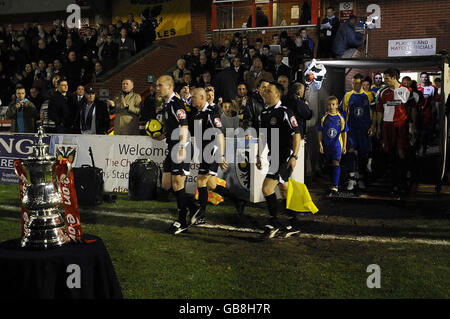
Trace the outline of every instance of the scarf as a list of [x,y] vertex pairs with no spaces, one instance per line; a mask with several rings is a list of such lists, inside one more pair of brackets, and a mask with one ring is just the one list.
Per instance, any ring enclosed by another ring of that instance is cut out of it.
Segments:
[[87,103],[84,103],[82,110],[81,118],[81,122],[82,130],[83,131],[91,130],[91,126],[92,122],[93,112],[95,108],[95,101],[94,101],[91,106],[87,114],[87,119],[86,116],[86,112],[88,105]]

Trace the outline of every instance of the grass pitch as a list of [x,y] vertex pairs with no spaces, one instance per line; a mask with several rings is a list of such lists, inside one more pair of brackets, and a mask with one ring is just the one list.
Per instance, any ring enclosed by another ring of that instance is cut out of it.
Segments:
[[[316,215],[302,214],[299,218],[304,233],[311,234],[310,238],[303,237],[265,241],[260,239],[260,234],[254,233],[195,227],[187,234],[176,236],[165,233],[170,221],[176,217],[176,202],[138,202],[128,201],[126,195],[119,195],[117,202],[110,204],[105,203],[95,208],[80,208],[83,231],[102,238],[110,254],[125,298],[275,298],[448,298],[450,283],[448,274],[450,270],[450,222],[447,212],[435,212],[418,207],[414,208],[361,203],[347,203],[333,202],[312,194],[315,202],[320,210]],[[260,229],[268,219],[264,205],[251,205],[245,209],[245,218],[237,217],[232,206],[222,204],[218,206],[208,206],[208,224],[230,225],[240,228]],[[0,185],[0,241],[20,237],[18,187]],[[369,264],[378,264],[381,269],[381,289],[367,289],[366,281],[369,274],[366,270]],[[376,239],[368,241],[348,240],[343,236],[355,238],[369,236]],[[392,242],[384,243],[376,241],[377,237],[392,238]],[[320,240],[321,234],[335,236],[335,239]],[[414,243],[415,239],[429,240],[429,244]],[[400,239],[411,242],[394,242]]]

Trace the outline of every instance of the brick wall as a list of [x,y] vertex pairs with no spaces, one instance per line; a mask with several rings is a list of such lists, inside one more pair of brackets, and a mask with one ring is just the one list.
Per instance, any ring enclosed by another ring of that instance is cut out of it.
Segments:
[[[417,0],[397,0],[393,1],[389,0],[359,0],[355,2],[356,15],[360,17],[368,15],[366,9],[368,5],[374,3],[380,5],[382,18],[381,23],[381,28],[371,30],[369,34],[369,43],[368,52],[370,57],[388,57],[388,40],[405,39],[436,38],[437,47],[436,52],[446,49],[450,50],[450,34],[448,26],[448,18],[450,15],[450,4],[448,0],[435,0],[431,1]],[[326,1],[326,3],[334,6],[337,12],[339,9],[339,1]]]
[[135,88],[135,92],[141,93],[149,87],[146,81],[147,74],[151,74],[157,77],[164,74],[176,64],[176,60],[183,54],[192,50],[193,47],[200,42],[199,34],[198,33],[167,39],[157,41],[160,46],[135,63],[129,66],[125,69],[109,78],[108,80],[102,83],[96,83],[93,87],[97,90],[100,88],[108,88],[110,92],[110,97],[121,91],[121,83],[124,78],[130,78],[134,80]]
[[122,71],[114,75],[109,79],[102,83],[98,83],[94,85],[95,89],[104,88],[109,88],[110,92],[110,96],[112,96],[121,90],[121,81],[125,78],[133,78],[135,85],[135,92],[142,93],[149,87],[146,81],[147,74],[151,74],[157,77],[164,74],[176,64],[176,60],[182,55],[192,51],[193,47],[203,43],[210,29],[211,21],[211,2],[208,0],[193,0],[191,3],[191,19],[192,33],[188,35],[155,41],[161,46]]

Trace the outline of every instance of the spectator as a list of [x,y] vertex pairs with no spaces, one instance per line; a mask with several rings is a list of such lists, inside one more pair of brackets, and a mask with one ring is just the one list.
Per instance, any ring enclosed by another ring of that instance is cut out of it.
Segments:
[[175,70],[173,72],[173,77],[176,85],[183,82],[184,74],[187,71],[186,66],[186,61],[183,59],[178,59],[177,62],[177,66]]
[[45,98],[49,98],[50,97],[58,91],[59,84],[58,84],[61,77],[60,75],[55,75],[52,79],[50,83],[43,88],[42,89],[42,94]]
[[106,42],[103,47],[101,53],[102,60],[104,68],[104,72],[107,72],[115,68],[118,62],[118,56],[119,48],[117,43],[113,42],[113,38],[112,34],[108,34],[106,37]]
[[58,79],[58,90],[50,97],[48,107],[48,115],[49,119],[55,122],[56,128],[56,133],[72,133],[74,121],[68,100],[68,81],[64,78]]
[[73,93],[69,93],[68,96],[68,103],[70,108],[71,114],[71,115],[74,119],[78,114],[80,112],[81,108],[86,102],[85,89],[83,85],[78,85],[75,92]]
[[240,46],[238,48],[240,52],[240,56],[245,58],[248,54],[249,46],[249,40],[247,36],[243,36],[245,37],[242,37],[242,42]]
[[301,61],[299,61],[293,52],[291,48],[287,46],[282,48],[282,52],[283,60],[282,58],[283,63],[290,67],[291,71],[291,78],[294,70],[298,70],[299,66]]
[[275,63],[271,69],[271,73],[272,73],[274,79],[277,79],[282,75],[288,78],[288,82],[290,80],[291,76],[291,68],[282,62],[283,58],[282,52],[275,55]]
[[41,107],[45,99],[42,96],[38,88],[34,87],[32,87],[29,92],[30,92],[28,99],[31,102],[35,105],[37,113],[39,114]]
[[53,67],[51,71],[50,77],[52,78],[54,76],[58,74],[58,75],[62,75],[62,66],[63,66],[60,60],[59,59],[55,59],[53,62]]
[[108,100],[110,107],[114,109],[115,116],[114,119],[114,135],[139,135],[139,121],[141,98],[139,94],[133,92],[134,86],[134,82],[129,79],[124,79],[122,82],[122,91],[115,96],[113,100]]
[[94,67],[94,71],[92,75],[92,79],[94,83],[98,80],[96,79],[100,77],[104,74],[103,70],[103,67],[101,63],[100,62],[96,62]]
[[34,132],[34,121],[37,113],[35,105],[25,97],[26,95],[26,91],[24,87],[16,89],[16,100],[11,103],[8,108],[6,114],[7,118],[11,120],[11,125],[10,132],[26,133],[30,133]]
[[209,71],[205,71],[201,76],[200,81],[198,83],[199,87],[203,87],[204,89],[207,85],[211,84],[212,76],[211,78],[211,73]]
[[199,62],[198,66],[194,69],[193,68],[195,78],[197,83],[199,83],[201,79],[202,74],[206,72],[212,73],[211,72],[211,67],[205,54],[200,54],[199,58]]
[[46,64],[51,62],[52,61],[53,61],[52,53],[48,50],[47,45],[45,39],[39,39],[38,42],[38,46],[35,52],[34,57],[35,60],[43,60]]
[[233,66],[230,67],[219,73],[213,80],[213,85],[217,90],[217,95],[224,99],[233,100],[236,95],[236,89],[239,83],[243,81],[244,70],[240,65],[240,58],[236,56],[233,60]]
[[[262,8],[261,7],[257,7],[256,10],[256,27],[264,27],[268,26],[269,22],[267,17],[262,10]],[[249,28],[253,27],[252,22],[253,22],[252,15],[250,15],[247,21],[247,28]]]
[[186,58],[187,66],[187,68],[191,70],[195,70],[200,64],[200,51],[199,47],[195,47],[192,49],[192,53],[188,54]]
[[143,34],[137,22],[133,21],[131,25],[131,29],[129,33],[131,39],[133,39],[135,43],[136,48],[136,52],[138,52],[142,50],[145,46],[145,42]]
[[210,64],[213,74],[212,74],[213,76],[216,72],[218,68],[219,70],[221,67],[221,59],[219,56],[218,50],[216,49],[212,49],[211,51],[211,55],[209,59]]
[[251,66],[254,58],[259,56],[259,52],[256,50],[254,46],[250,46],[249,45],[247,54],[245,56],[244,55],[242,60],[243,66],[247,69],[249,69]]
[[307,126],[306,125],[306,121],[311,119],[313,114],[309,107],[304,95],[305,91],[305,87],[303,83],[295,82],[292,86],[288,93],[286,106],[291,109],[296,117],[299,127],[302,138],[304,138],[306,131]]
[[363,34],[355,32],[356,17],[353,15],[343,24],[341,24],[335,37],[333,44],[333,51],[337,58],[350,58],[354,55],[358,48],[364,43],[364,39]]
[[314,54],[314,43],[312,39],[308,36],[307,31],[304,27],[295,35],[294,48],[294,53],[297,59],[297,60],[301,61],[312,58]]
[[182,83],[179,87],[179,91],[180,99],[186,104],[191,105],[191,97],[189,85],[186,83]]
[[253,128],[258,129],[258,118],[262,110],[265,106],[264,100],[262,96],[263,93],[269,84],[269,82],[263,79],[259,83],[257,90],[251,95],[252,103],[247,106],[244,111],[243,128],[245,131],[249,128]]
[[207,85],[205,88],[207,99],[207,101],[210,106],[210,107],[215,108],[221,115],[222,110],[216,106],[215,101],[215,88],[211,85]]
[[239,118],[236,113],[236,112],[233,111],[233,104],[232,100],[224,99],[222,103],[221,110],[222,108],[222,113],[220,116],[222,124],[224,129],[231,128],[235,129],[239,128],[239,122],[240,122]]
[[156,38],[156,30],[155,26],[150,18],[146,13],[145,11],[141,13],[142,24],[141,27],[145,47],[147,47],[151,45]]
[[66,40],[66,44],[64,48],[62,49],[60,54],[60,58],[63,62],[64,64],[68,59],[68,57],[69,53],[73,51],[73,52],[77,53],[79,52],[79,48],[73,43],[73,39],[70,37],[69,36]]
[[280,35],[278,34],[273,34],[272,37],[272,41],[271,45],[280,45]]
[[247,85],[244,83],[240,83],[237,87],[237,95],[236,99],[233,100],[233,106],[235,107],[234,111],[235,110],[239,119],[239,127],[244,127],[243,120],[244,122],[244,113],[246,108],[252,108],[251,104],[254,103],[248,94]]
[[100,100],[96,99],[95,91],[93,87],[88,87],[85,98],[81,100],[80,108],[76,114],[75,119],[75,124],[74,129],[76,134],[106,134],[109,128],[109,116],[106,103]]
[[339,18],[335,16],[335,11],[333,7],[327,7],[326,17],[322,20],[322,24],[320,26],[320,36],[318,54],[319,58],[334,58],[334,54],[332,48],[334,39],[338,30],[340,23]]
[[257,51],[258,55],[262,55],[263,51],[263,40],[261,38],[257,38],[255,42],[255,50]]
[[231,41],[228,39],[224,39],[223,45],[220,50],[219,55],[222,59],[223,58],[228,55],[231,51]]
[[283,89],[282,96],[281,94],[281,99],[283,103],[284,106],[285,104],[285,103],[289,88],[289,79],[288,77],[284,75],[281,75],[277,78],[277,82],[282,85]]
[[119,41],[119,53],[118,57],[119,63],[120,63],[128,59],[136,53],[136,49],[134,40],[128,36],[127,35],[127,31],[124,27],[121,30],[121,37]]
[[69,86],[69,91],[72,92],[75,90],[80,83],[81,79],[81,65],[79,61],[77,60],[77,56],[75,52],[71,51],[68,55],[68,60],[63,66],[63,74],[66,78]]
[[252,68],[244,73],[244,81],[247,85],[248,91],[253,92],[256,88],[261,80],[265,80],[269,82],[273,82],[274,81],[273,77],[271,73],[263,70],[263,65],[260,58],[254,58]]
[[275,59],[273,55],[270,50],[270,46],[268,45],[263,45],[262,52],[262,53],[260,56],[260,60],[262,61],[264,70],[270,70],[272,67],[275,61]]
[[280,44],[282,48],[289,48],[291,51],[294,46],[294,43],[290,37],[288,35],[286,31],[282,31],[280,35]]
[[146,122],[156,118],[157,108],[157,107],[162,105],[162,100],[161,98],[156,96],[156,87],[155,83],[151,83],[149,87],[149,92],[146,98],[145,98],[141,112],[141,115],[140,120]]

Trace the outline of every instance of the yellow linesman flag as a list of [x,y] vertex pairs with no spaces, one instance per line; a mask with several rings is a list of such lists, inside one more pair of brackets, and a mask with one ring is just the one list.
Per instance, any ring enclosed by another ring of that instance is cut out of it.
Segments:
[[286,204],[286,208],[294,211],[301,212],[310,212],[314,214],[318,211],[318,209],[313,202],[308,190],[305,184],[296,181],[289,177],[288,186]]
[[[208,201],[210,204],[217,205],[224,201],[223,197],[220,195],[212,191],[208,190]],[[216,177],[215,176],[215,180],[216,184],[221,186],[226,187],[226,181],[220,178]],[[197,188],[194,197],[197,201],[198,199],[199,193],[198,195],[198,190]]]

